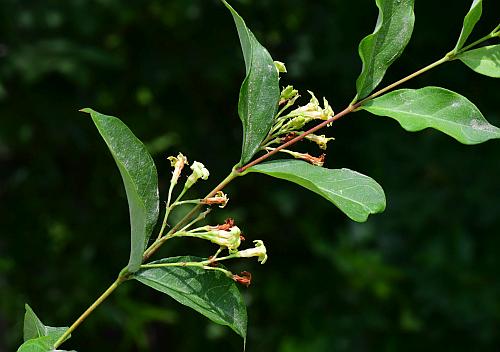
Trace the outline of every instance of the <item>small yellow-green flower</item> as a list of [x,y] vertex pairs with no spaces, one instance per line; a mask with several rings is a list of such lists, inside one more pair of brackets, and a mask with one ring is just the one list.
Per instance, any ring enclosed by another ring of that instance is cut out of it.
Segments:
[[237,257],[245,258],[254,257],[258,257],[258,261],[262,264],[264,264],[267,260],[267,253],[266,248],[262,240],[255,240],[254,242],[255,246],[256,247],[240,251],[237,253]]
[[189,188],[200,179],[204,180],[208,179],[210,173],[209,172],[202,163],[195,161],[190,168],[193,172],[192,173],[188,178],[186,182],[185,188]]

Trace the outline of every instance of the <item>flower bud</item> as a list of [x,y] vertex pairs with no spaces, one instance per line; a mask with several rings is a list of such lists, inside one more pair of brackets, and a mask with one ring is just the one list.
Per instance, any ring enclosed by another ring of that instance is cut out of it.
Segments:
[[188,178],[185,185],[185,188],[189,188],[200,179],[204,180],[208,179],[209,175],[209,172],[202,163],[195,161],[190,168],[193,172],[192,173]]
[[294,89],[293,86],[289,85],[290,86],[285,87],[281,92],[280,98],[286,100],[292,99],[294,97],[298,94],[298,90]]
[[284,63],[279,61],[274,61],[275,66],[278,73],[287,73],[287,71],[286,67]]
[[256,247],[236,252],[237,253],[237,257],[244,258],[254,257],[258,257],[258,261],[262,264],[264,264],[267,260],[267,255],[266,248],[262,240],[255,240],[254,242]]
[[188,161],[186,157],[181,153],[179,153],[177,157],[171,156],[170,155],[167,159],[171,162],[171,166],[174,167],[174,171],[173,171],[171,180],[171,184],[175,185],[177,182],[183,169],[184,165],[188,164]]

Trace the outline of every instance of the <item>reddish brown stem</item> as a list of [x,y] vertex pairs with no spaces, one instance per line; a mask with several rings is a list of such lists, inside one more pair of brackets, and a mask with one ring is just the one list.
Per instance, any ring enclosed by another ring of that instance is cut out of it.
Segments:
[[298,136],[281,145],[269,152],[265,154],[245,165],[237,170],[238,173],[242,173],[247,169],[255,165],[260,163],[275,154],[281,150],[290,146],[296,143],[304,138],[308,135],[315,132],[320,129],[346,115],[350,113],[360,106],[360,102],[353,105],[350,105],[346,108],[329,119],[324,121],[321,123],[304,132]]

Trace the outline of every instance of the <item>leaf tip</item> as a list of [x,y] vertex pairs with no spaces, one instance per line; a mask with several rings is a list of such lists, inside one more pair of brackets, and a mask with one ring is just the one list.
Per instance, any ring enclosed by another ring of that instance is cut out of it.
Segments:
[[77,111],[90,114],[94,112],[95,111],[90,108],[83,108],[81,109],[80,109]]

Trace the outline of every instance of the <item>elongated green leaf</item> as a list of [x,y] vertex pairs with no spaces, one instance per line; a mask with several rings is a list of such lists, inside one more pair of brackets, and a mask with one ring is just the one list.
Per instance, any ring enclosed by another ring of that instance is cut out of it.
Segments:
[[369,95],[373,90],[382,80],[388,67],[399,57],[410,40],[413,29],[415,19],[413,10],[414,0],[376,0],[379,13],[375,29],[373,33],[365,37],[360,43],[358,50],[363,65],[361,73],[356,82],[357,95],[355,100],[359,100]]
[[278,178],[290,181],[300,185],[316,193],[330,201],[350,218],[355,221],[362,222],[366,221],[369,215],[384,211],[386,205],[384,191],[378,183],[372,179],[357,172],[347,169],[329,169],[312,165],[303,161],[295,160],[277,160],[256,165],[256,166],[249,168],[247,172],[256,172],[266,174]]
[[[233,280],[219,271],[207,270],[198,267],[182,266],[142,269],[134,274],[134,278],[142,283],[170,296],[180,303],[192,308],[216,323],[228,326],[241,336],[246,339],[247,319],[246,307],[241,295]],[[150,264],[188,262],[201,261],[201,258],[193,257],[174,257],[156,261]]]
[[230,11],[233,17],[239,36],[245,62],[246,70],[246,76],[240,90],[238,108],[238,112],[243,125],[243,143],[240,164],[248,162],[257,151],[261,143],[267,135],[272,125],[277,111],[280,94],[279,85],[279,77],[272,58],[268,52],[257,40],[253,34],[246,26],[245,22],[231,6],[226,1],[222,0],[225,5]]
[[95,124],[108,147],[118,167],[124,183],[129,206],[131,229],[131,248],[128,269],[131,273],[139,269],[147,242],[158,219],[159,209],[158,180],[156,167],[150,155],[142,143],[123,122],[114,117],[101,114],[90,109],[81,110],[90,114]]
[[23,336],[25,341],[41,337],[48,337],[50,342],[54,343],[64,334],[68,327],[52,327],[44,325],[31,308],[27,303],[25,306],[26,312],[24,318]]
[[456,52],[462,48],[472,31],[474,27],[479,20],[482,14],[482,0],[473,0],[473,2],[470,9],[464,18],[463,25],[459,38],[455,47],[453,51]]
[[366,103],[362,108],[376,115],[390,117],[396,119],[405,130],[412,131],[419,131],[431,127],[447,134],[464,144],[478,144],[493,138],[500,138],[500,129],[488,123],[476,106],[466,98],[454,92],[438,87],[426,87],[417,90],[409,89],[396,90]]
[[496,78],[500,78],[500,44],[495,45],[487,46],[472,50],[470,50],[458,55],[457,58],[461,60],[465,64],[473,70],[478,73],[488,76]]

